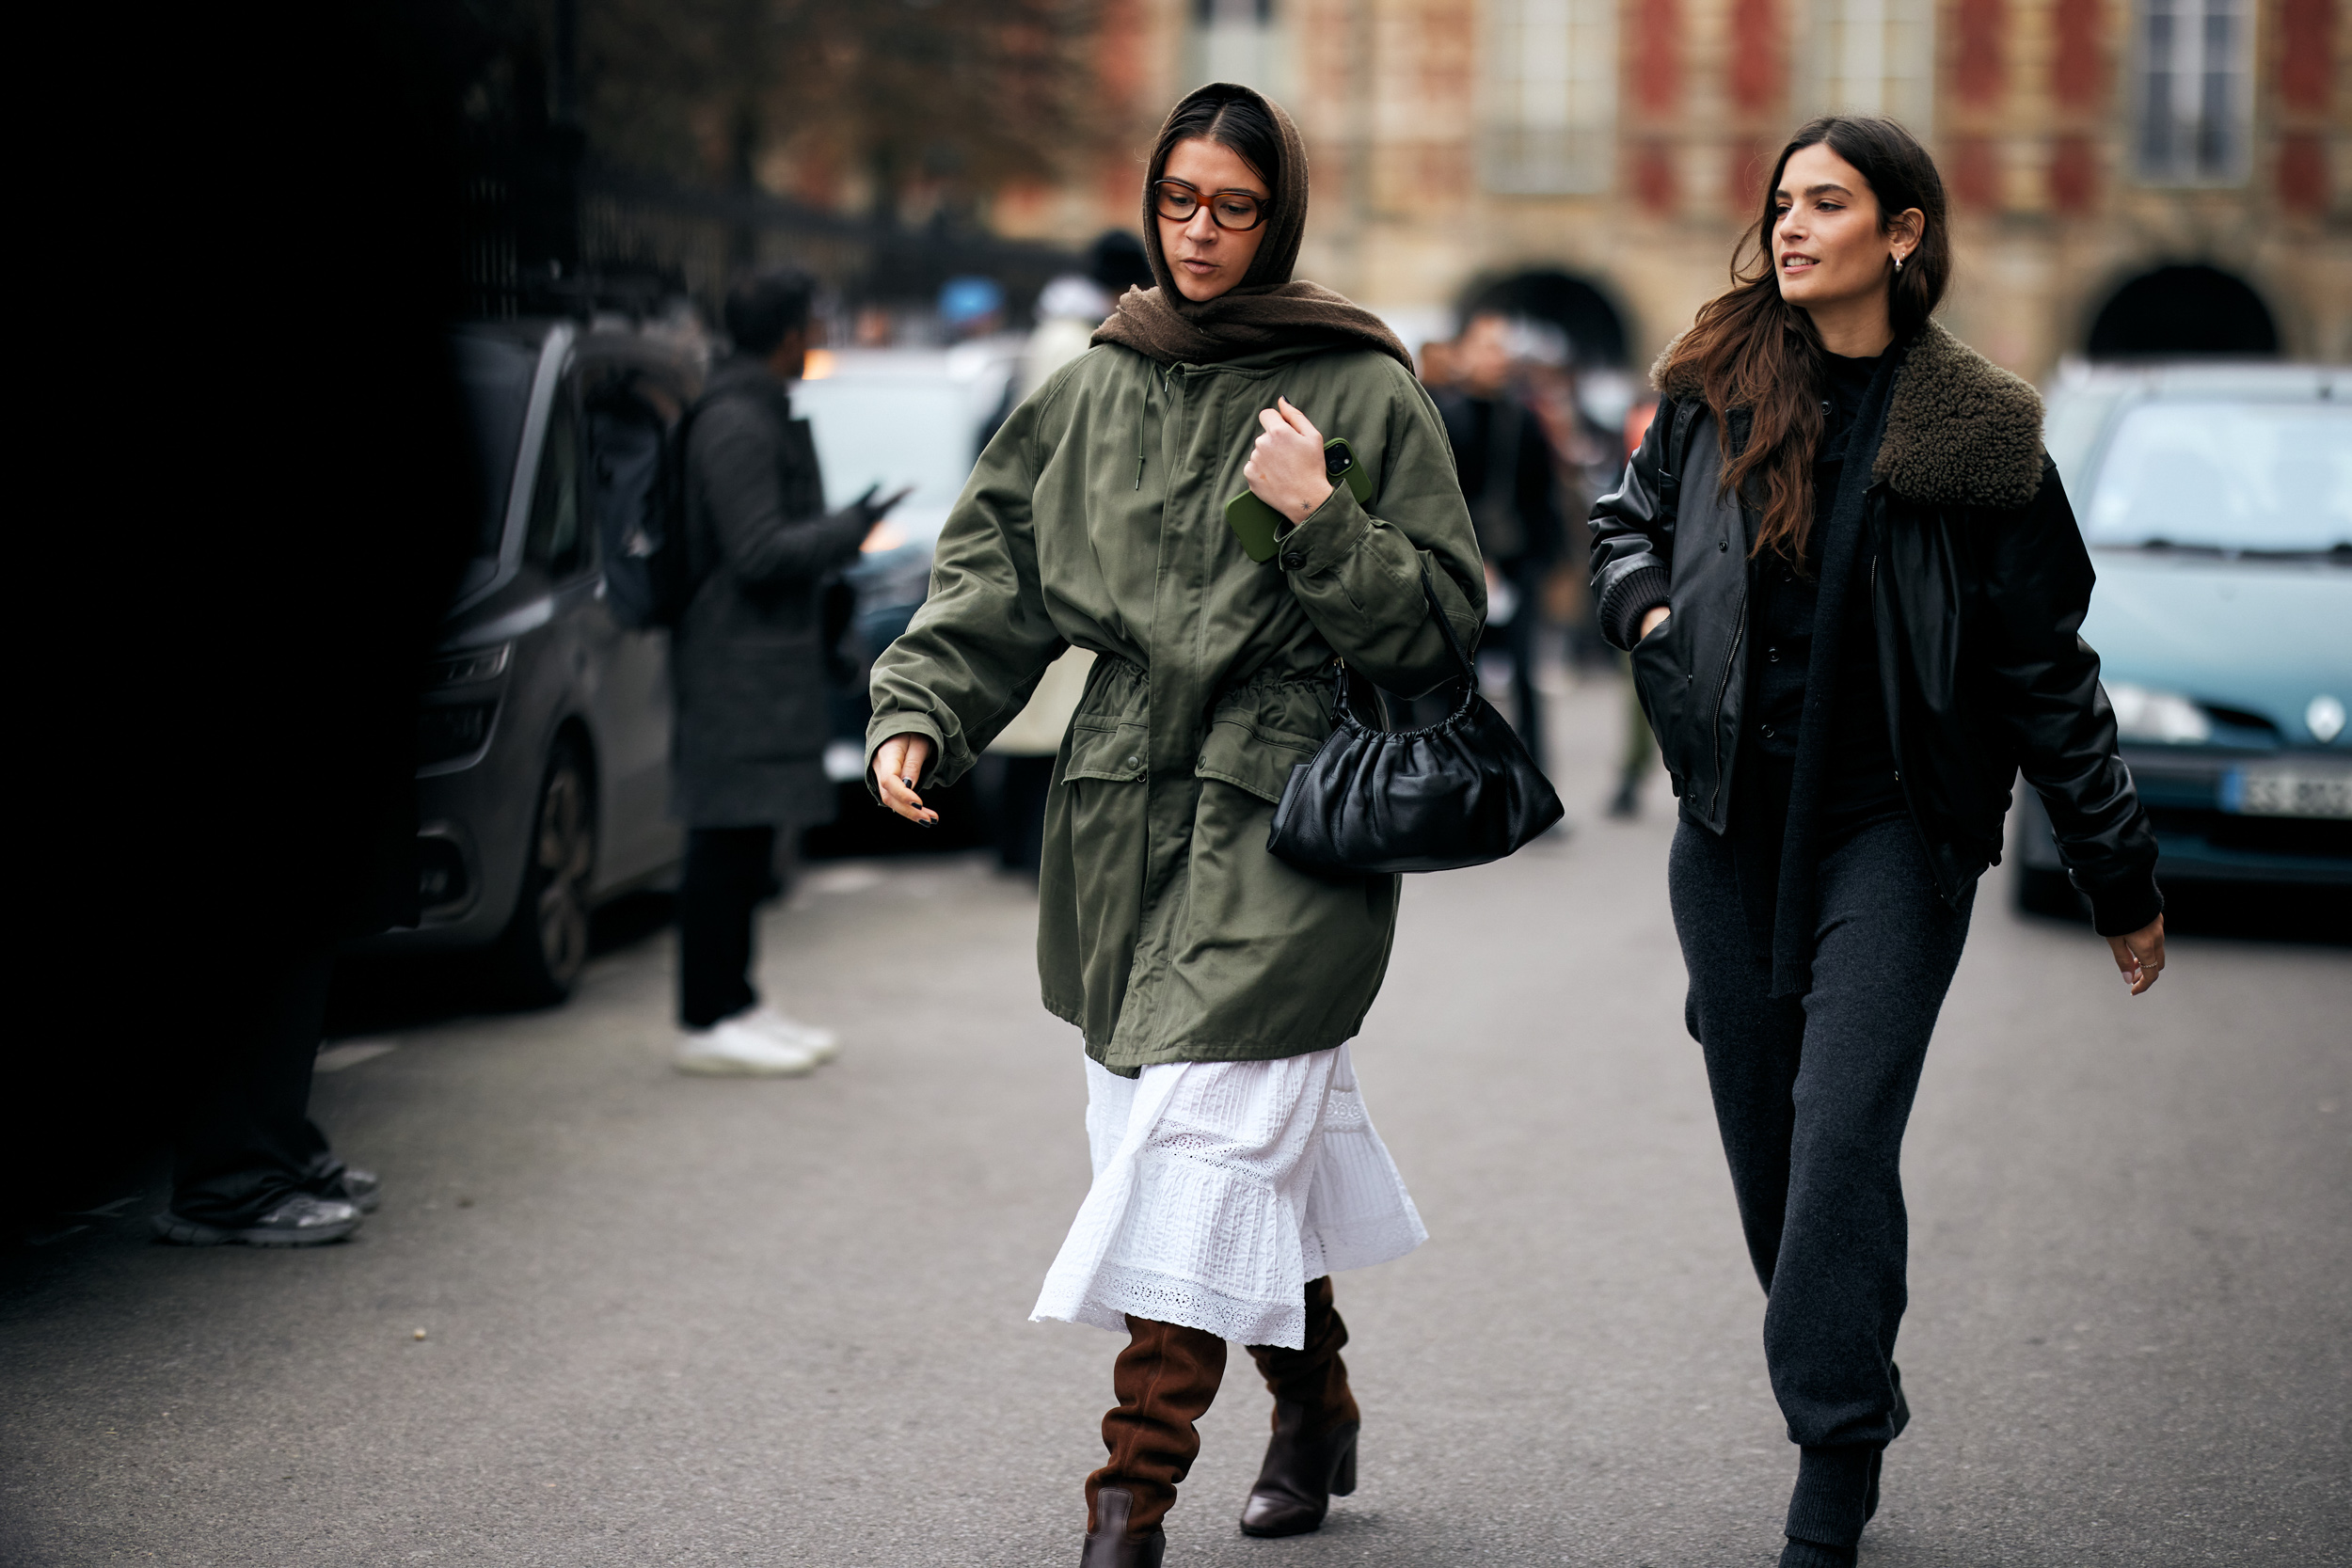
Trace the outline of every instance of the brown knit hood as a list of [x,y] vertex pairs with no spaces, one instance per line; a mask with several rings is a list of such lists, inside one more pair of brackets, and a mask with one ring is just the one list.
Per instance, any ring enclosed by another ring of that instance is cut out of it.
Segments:
[[1263,238],[1248,273],[1237,287],[1207,302],[1187,301],[1176,287],[1159,238],[1152,189],[1164,173],[1164,158],[1156,156],[1144,183],[1140,207],[1144,245],[1157,287],[1129,290],[1091,341],[1125,345],[1161,363],[1213,363],[1294,343],[1378,349],[1413,369],[1410,354],[1378,317],[1331,290],[1292,277],[1303,238],[1309,200],[1309,170],[1303,140],[1281,106],[1251,89],[1229,84],[1212,84],[1190,94],[1171,112],[1170,120],[1201,97],[1253,99],[1267,110],[1280,137],[1280,167],[1266,173],[1272,188]]

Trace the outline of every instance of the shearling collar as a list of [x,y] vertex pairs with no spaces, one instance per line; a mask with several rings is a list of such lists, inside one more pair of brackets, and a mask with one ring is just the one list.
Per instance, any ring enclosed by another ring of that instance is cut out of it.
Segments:
[[[1873,478],[1907,500],[1927,504],[2018,508],[2029,503],[2040,488],[2043,460],[2042,399],[2029,382],[1995,366],[1931,320],[1913,342],[1896,374],[1883,435],[1873,467]],[[1665,375],[1671,343],[1653,367],[1652,380],[1668,398],[1698,397],[1698,377],[1689,366]]]

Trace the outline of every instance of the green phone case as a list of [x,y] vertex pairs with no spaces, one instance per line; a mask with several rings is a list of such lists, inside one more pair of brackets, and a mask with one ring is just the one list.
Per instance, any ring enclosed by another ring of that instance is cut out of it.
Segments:
[[[1250,491],[1247,490],[1225,503],[1225,518],[1238,537],[1250,560],[1262,563],[1273,559],[1278,552],[1278,535],[1284,520],[1280,514]],[[1359,504],[1369,504],[1372,483],[1344,437],[1333,437],[1325,443],[1328,472],[1335,450],[1344,461],[1343,481]],[[1342,475],[1334,474],[1335,483]]]

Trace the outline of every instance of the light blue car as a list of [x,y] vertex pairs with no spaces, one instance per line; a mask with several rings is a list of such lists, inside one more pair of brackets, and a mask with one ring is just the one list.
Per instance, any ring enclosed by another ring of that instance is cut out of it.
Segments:
[[[2291,885],[2352,893],[2352,368],[2307,366],[2171,365],[2098,369],[2067,375],[2050,396],[2045,437],[2091,549],[2098,578],[2082,635],[2099,653],[2126,761],[2160,841],[2159,882]],[[2076,908],[2038,797],[2021,788],[2014,831],[2022,904],[2055,913]]]

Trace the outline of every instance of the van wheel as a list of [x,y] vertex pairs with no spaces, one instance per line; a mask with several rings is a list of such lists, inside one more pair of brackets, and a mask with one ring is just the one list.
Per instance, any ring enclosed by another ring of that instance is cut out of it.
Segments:
[[2073,884],[2064,870],[2026,866],[2019,868],[2015,884],[2016,901],[2020,910],[2032,913],[2074,920],[2089,919],[2088,902]]
[[532,832],[516,910],[493,954],[499,990],[520,1006],[548,1006],[565,1001],[589,955],[589,893],[596,854],[593,792],[586,767],[575,743],[560,740],[551,753],[536,806]]

